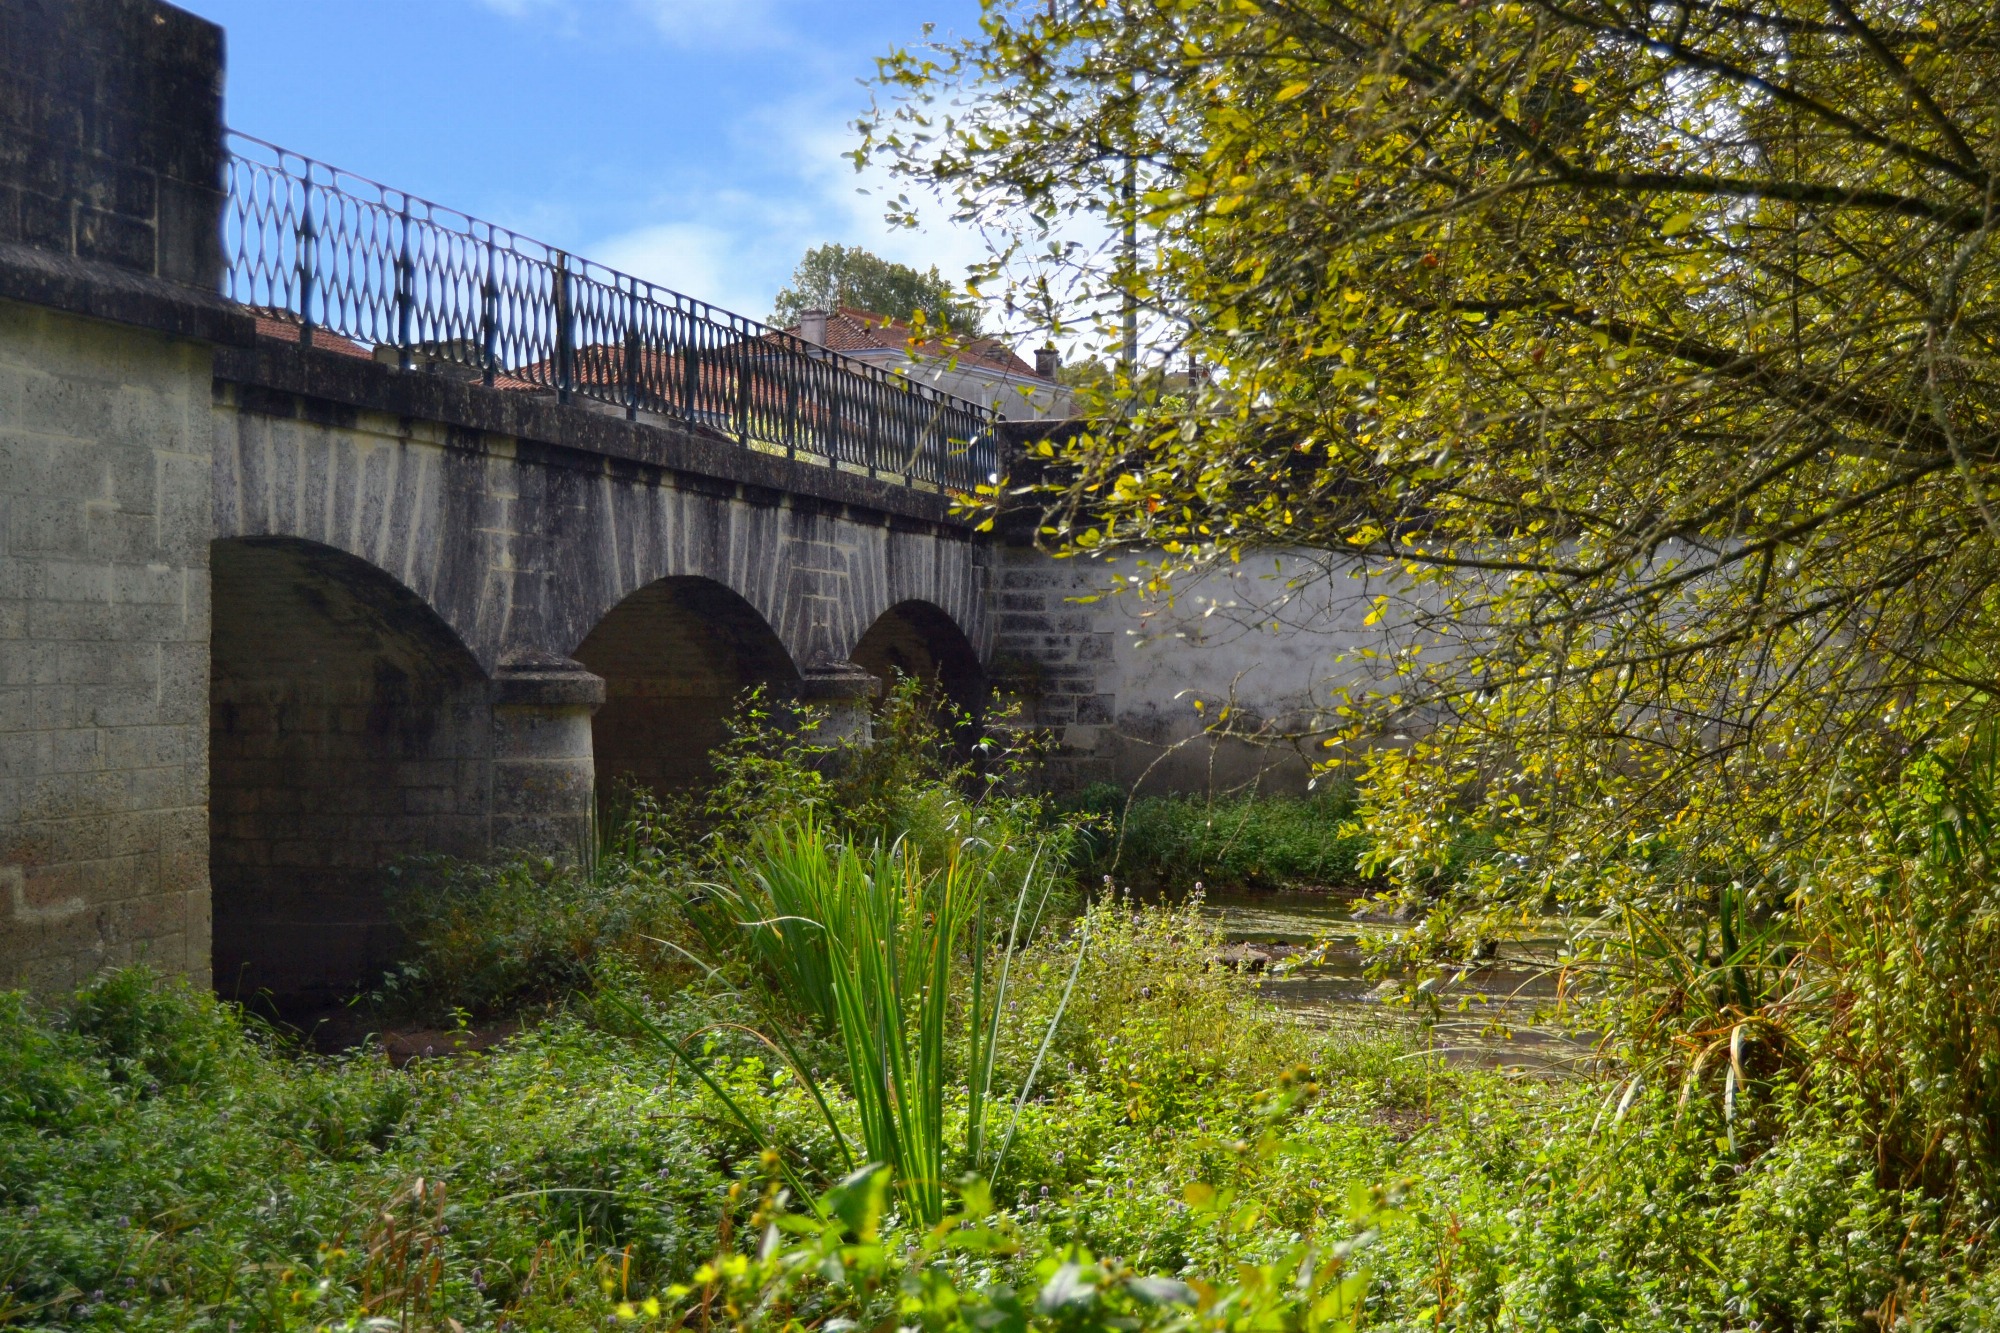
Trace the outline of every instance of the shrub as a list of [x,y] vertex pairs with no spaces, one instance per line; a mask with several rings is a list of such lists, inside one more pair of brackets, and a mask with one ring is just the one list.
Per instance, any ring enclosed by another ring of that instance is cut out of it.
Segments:
[[619,857],[588,868],[547,858],[517,857],[486,865],[431,857],[394,867],[389,892],[392,914],[405,940],[403,960],[374,993],[378,1006],[424,1015],[497,1016],[528,1005],[550,1003],[590,988],[594,968],[608,951],[636,947],[643,936],[675,937],[682,899],[692,890],[678,874],[649,869]]
[[166,980],[149,968],[141,966],[105,973],[77,992],[65,1011],[67,1028],[88,1043],[114,1080],[150,1092],[208,1084],[243,1056],[244,1034],[241,1012],[180,979]]
[[45,1014],[23,994],[0,992],[0,1125],[32,1130],[72,1123],[108,1093],[108,1079],[81,1058],[91,1045],[50,1025]]
[[1299,1060],[1315,1039],[1257,997],[1254,979],[1216,961],[1224,943],[1218,921],[1205,913],[1198,895],[1176,905],[1143,904],[1107,889],[1061,930],[1032,943],[1015,964],[1014,996],[1002,1030],[998,1064],[1004,1080],[1017,1087],[1024,1080],[1081,956],[1076,985],[1051,1041],[1048,1062],[1050,1085],[1100,1083],[1145,1093],[1131,1114],[1149,1122],[1170,1117],[1182,1108],[1174,1091],[1220,1080],[1252,1090]]

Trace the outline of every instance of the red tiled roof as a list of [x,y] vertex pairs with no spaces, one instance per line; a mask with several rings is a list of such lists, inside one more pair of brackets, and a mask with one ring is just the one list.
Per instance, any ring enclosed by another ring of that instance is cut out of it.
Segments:
[[[939,358],[954,357],[961,366],[975,366],[1033,379],[1038,378],[1034,369],[1004,344],[992,338],[976,339],[962,345],[949,345],[932,337],[916,343],[911,324],[857,308],[844,306],[828,313],[826,346],[832,350],[852,354],[873,351],[890,351]],[[794,324],[787,332],[797,335],[800,327]]]
[[[301,324],[299,316],[292,312],[253,309],[257,337],[299,343]],[[310,333],[310,346],[315,349],[362,359],[373,359],[373,353],[354,341],[315,327]]]
[[[688,362],[679,354],[650,348],[641,350],[637,367],[642,404],[649,404],[657,394],[699,413],[728,416],[744,406],[738,363],[730,356],[765,345],[747,338],[731,347],[713,349],[696,363],[692,400],[686,400]],[[627,376],[626,348],[609,343],[581,346],[574,351],[574,381],[575,385],[622,388]],[[785,385],[768,375],[753,375],[747,388],[748,406],[760,412],[798,411],[808,419],[823,410],[814,402],[799,403],[789,396]],[[544,360],[523,368],[518,373],[536,378],[540,387],[555,382],[554,364]]]
[[[665,400],[701,415],[729,417],[747,407],[756,413],[795,417],[809,426],[823,422],[833,408],[817,394],[800,394],[784,380],[783,361],[767,362],[775,334],[708,350],[695,364],[695,382],[688,385],[688,362],[678,353],[649,348],[641,350],[637,366],[641,406],[650,409]],[[626,349],[622,345],[605,343],[578,347],[574,354],[574,384],[622,389],[627,375]],[[545,360],[514,372],[553,382],[554,367]],[[889,384],[907,386],[919,383],[877,366],[873,372]],[[745,367],[753,371],[746,386],[739,377]],[[755,374],[767,363],[771,370]]]
[[[256,336],[295,344],[299,343],[300,319],[296,313],[284,310],[252,308]],[[311,330],[309,345],[315,349],[357,359],[376,360],[374,351],[355,341],[319,328]],[[492,387],[518,391],[533,391],[545,386],[503,371],[496,374]]]

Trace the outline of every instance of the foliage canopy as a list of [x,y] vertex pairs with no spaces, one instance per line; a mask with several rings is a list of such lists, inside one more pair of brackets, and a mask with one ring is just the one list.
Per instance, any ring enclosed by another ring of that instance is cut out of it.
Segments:
[[769,322],[782,327],[796,324],[807,309],[832,311],[846,305],[896,319],[909,319],[921,312],[928,325],[946,327],[960,336],[978,336],[981,318],[976,303],[966,299],[934,266],[926,271],[886,260],[861,247],[826,244],[808,249],[794,272],[789,285],[777,294]]
[[[1556,898],[1605,892],[1607,858],[1659,892],[1668,860],[1675,896],[1739,880],[1765,911],[1784,903],[1830,841],[1853,836],[1914,751],[1967,734],[1989,710],[2000,606],[1995,426],[2000,17],[1973,3],[1399,0],[1359,5],[1330,0],[986,0],[979,35],[892,55],[864,149],[1015,240],[989,267],[1049,323],[1126,293],[1148,310],[1168,349],[1217,369],[1193,412],[1146,401],[1143,378],[1091,436],[1042,448],[1056,466],[1045,535],[1075,551],[1136,548],[1144,591],[1170,590],[1173,575],[1265,545],[1317,548],[1372,585],[1384,629],[1372,687],[1353,689],[1322,738],[1334,760],[1385,730],[1413,729],[1422,742],[1372,755],[1377,819],[1400,827],[1414,869],[1467,814],[1506,832],[1514,878]],[[1137,228],[1141,258],[1065,238]]]

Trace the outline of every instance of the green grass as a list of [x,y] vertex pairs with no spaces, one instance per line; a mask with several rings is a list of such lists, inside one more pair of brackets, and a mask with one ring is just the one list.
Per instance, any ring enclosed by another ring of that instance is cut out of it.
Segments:
[[[16,996],[0,1001],[5,1100],[0,1102],[0,1322],[39,1327],[292,1328],[352,1317],[398,1317],[414,1301],[418,1326],[441,1328],[445,1310],[468,1327],[508,1320],[540,1327],[585,1327],[605,1315],[604,1276],[643,1285],[687,1270],[711,1249],[732,1173],[757,1150],[734,1133],[714,1096],[665,1059],[575,1017],[555,1018],[495,1054],[394,1069],[377,1056],[314,1058],[288,1051],[215,1000],[132,971],[108,976],[59,1013],[37,1012]],[[745,1042],[729,1042],[714,1055],[735,1096],[751,1100],[810,1157],[828,1147],[794,1087],[775,1087]],[[662,1020],[686,1028],[720,1015],[712,998],[690,996]]]
[[1094,838],[1093,870],[1145,888],[1185,889],[1198,879],[1213,888],[1359,885],[1367,879],[1359,864],[1370,844],[1356,822],[1352,792],[1342,788],[1300,797],[1232,797],[1213,801],[1183,796],[1142,796],[1127,803],[1120,789],[1099,786],[1083,793],[1076,804],[1103,821]]
[[[1400,1041],[1309,1031],[1263,1003],[1251,978],[1217,964],[1218,927],[1197,910],[1105,894],[1018,931],[999,929],[992,884],[952,885],[920,870],[956,846],[979,877],[1028,874],[1021,844],[1048,812],[1010,798],[989,805],[930,768],[878,760],[857,804],[783,747],[756,757],[767,791],[799,791],[822,836],[783,848],[743,824],[688,825],[642,808],[587,872],[533,861],[482,869],[436,865],[405,882],[414,953],[379,1004],[524,1018],[524,1033],[490,1052],[393,1067],[375,1052],[311,1056],[216,999],[138,970],[109,973],[57,1006],[0,993],[0,1325],[62,1329],[288,1330],[864,1327],[1107,1329],[1971,1329],[1995,1327],[2000,1281],[1985,1240],[1995,1208],[1971,1166],[1932,1189],[1884,1167],[1870,1104],[1761,1037],[1731,1046],[1692,1008],[1684,1018],[1712,1059],[1543,1083],[1449,1068]],[[1329,880],[1353,859],[1341,803],[1329,798],[1258,806],[1136,805],[1130,820],[1159,873],[1245,883]],[[740,927],[775,914],[813,918],[797,932]],[[1950,903],[1985,901],[1970,860]],[[862,1155],[885,1159],[898,1174],[849,1170]]]
[[[1386,1185],[1396,1201],[1365,1247],[1369,1328],[1860,1328],[1891,1293],[1941,1327],[1978,1327],[1977,1253],[1936,1227],[1937,1210],[1876,1188],[1864,1153],[1825,1113],[1794,1106],[1781,1133],[1731,1148],[1713,1104],[1646,1089],[1615,1115],[1616,1089],[1593,1083],[1519,1083],[1435,1066],[1395,1043],[1323,1039],[1266,1011],[1239,977],[1203,965],[1209,927],[1188,914],[1107,899],[1092,907],[1090,954],[1050,1057],[1052,1078],[1025,1107],[1014,1151],[991,1192],[1016,1254],[923,1253],[924,1228],[887,1218],[880,1253],[855,1256],[848,1277],[713,1266],[789,1207],[762,1193],[758,1146],[717,1095],[620,1017],[625,1004],[694,1045],[730,1098],[749,1106],[819,1191],[845,1170],[827,1127],[796,1079],[725,1022],[742,1019],[725,994],[683,984],[662,994],[631,972],[599,978],[598,994],[495,1052],[393,1069],[377,1057],[307,1058],[277,1047],[224,1005],[137,973],[112,974],[59,1013],[0,1003],[6,1097],[0,1115],[0,1320],[36,1328],[346,1328],[367,1317],[422,1328],[602,1328],[622,1301],[660,1301],[663,1321],[696,1314],[703,1291],[727,1294],[731,1272],[792,1310],[865,1315],[867,1263],[880,1263],[891,1294],[912,1264],[964,1286],[1049,1280],[1036,1265],[1082,1248],[1130,1271],[1227,1281],[1309,1237],[1346,1242],[1356,1196]],[[1023,957],[997,1063],[1003,1079],[1020,1077],[1075,958],[1076,931],[1048,935]],[[852,1130],[859,1115],[835,1081],[834,1111]],[[1044,1326],[1096,1327],[1080,1308]],[[952,1096],[943,1118],[962,1125],[964,1099]]]

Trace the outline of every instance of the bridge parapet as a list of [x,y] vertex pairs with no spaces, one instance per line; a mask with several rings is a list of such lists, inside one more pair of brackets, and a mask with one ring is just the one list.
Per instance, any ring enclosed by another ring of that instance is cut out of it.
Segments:
[[487,222],[232,131],[224,235],[228,295],[262,316],[263,331],[334,351],[475,380],[488,388],[550,396],[560,403],[590,403],[635,420],[670,421],[752,449],[925,490],[967,492],[992,480],[1000,465],[993,416],[987,408]]

